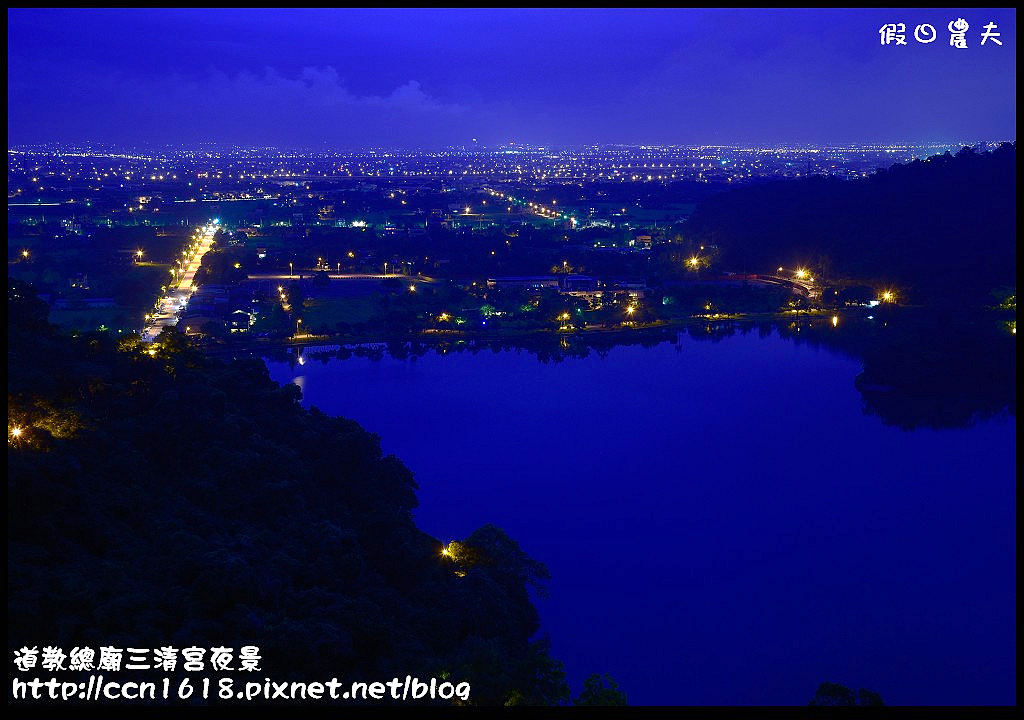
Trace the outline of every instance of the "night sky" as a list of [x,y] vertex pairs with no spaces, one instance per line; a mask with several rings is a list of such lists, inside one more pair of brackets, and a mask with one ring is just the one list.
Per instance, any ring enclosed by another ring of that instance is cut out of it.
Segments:
[[[967,142],[1015,140],[1015,10],[895,10],[249,10],[9,10],[9,144],[88,141],[137,145],[206,142],[348,149],[372,146],[415,147],[516,142],[553,145],[589,143],[768,144],[878,142]],[[886,22],[907,23],[907,46],[881,46],[878,29]],[[962,16],[970,23],[967,49],[950,48],[947,22]],[[913,40],[913,27],[928,22],[938,29],[938,40],[926,46]],[[979,45],[983,24],[996,22],[1004,45]]]

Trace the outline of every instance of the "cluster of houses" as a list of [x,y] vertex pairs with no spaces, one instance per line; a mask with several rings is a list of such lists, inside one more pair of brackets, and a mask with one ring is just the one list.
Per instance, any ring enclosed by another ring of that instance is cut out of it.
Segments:
[[188,334],[218,334],[224,332],[247,332],[255,320],[260,299],[249,289],[243,286],[213,285],[202,285],[191,295],[177,325]]
[[618,279],[601,280],[590,276],[575,274],[563,275],[507,276],[488,278],[487,289],[514,289],[535,290],[555,289],[559,294],[571,296],[585,300],[591,309],[601,307],[604,297],[625,293],[635,300],[643,299],[648,289],[644,280]]

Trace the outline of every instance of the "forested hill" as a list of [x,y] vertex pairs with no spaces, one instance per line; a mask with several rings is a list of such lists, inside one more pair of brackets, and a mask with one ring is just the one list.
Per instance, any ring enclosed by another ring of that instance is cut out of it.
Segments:
[[302,409],[297,387],[272,383],[262,361],[223,363],[203,357],[172,332],[151,347],[106,333],[69,337],[56,334],[46,322],[47,308],[24,286],[9,285],[8,650],[44,645],[128,648],[259,645],[263,659],[260,679],[389,681],[393,676],[443,677],[471,683],[473,704],[558,703],[569,697],[561,664],[549,658],[543,644],[532,640],[539,623],[527,587],[546,578],[544,566],[529,559],[501,530],[486,525],[442,557],[442,544],[417,529],[412,521],[416,487],[411,474],[396,458],[382,455],[377,438],[353,422]]
[[780,181],[737,189],[703,200],[690,219],[688,229],[694,242],[718,246],[724,267],[735,271],[769,272],[780,266],[808,266],[826,278],[842,278],[876,285],[884,283],[900,289],[902,297],[917,302],[985,303],[994,287],[1016,285],[1016,163],[1015,144],[1006,143],[988,154],[967,149],[879,171],[868,178],[852,181],[821,177]]

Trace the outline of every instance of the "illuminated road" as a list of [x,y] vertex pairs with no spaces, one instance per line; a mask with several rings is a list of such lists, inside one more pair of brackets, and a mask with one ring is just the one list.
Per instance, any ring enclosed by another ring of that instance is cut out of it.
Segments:
[[799,271],[791,277],[783,277],[775,275],[762,275],[756,276],[762,281],[787,287],[811,298],[817,297],[820,293],[814,284],[813,279],[809,277],[805,278],[800,276]]
[[[349,279],[379,279],[400,278],[423,281],[428,279],[423,276],[413,276],[401,274],[367,273],[327,273],[330,279],[344,280]],[[249,280],[292,280],[309,279],[321,271],[313,270],[304,270],[293,274],[259,273],[252,273],[247,276]]]
[[216,220],[200,229],[198,240],[191,255],[186,255],[183,273],[176,275],[177,284],[169,288],[167,295],[160,299],[158,311],[148,318],[148,323],[141,335],[141,339],[146,342],[152,342],[166,326],[178,324],[178,314],[184,307],[193,289],[193,284],[196,273],[201,265],[202,259],[211,246],[218,226]]
[[503,200],[513,206],[518,205],[524,210],[532,213],[544,219],[554,221],[564,220],[570,222],[574,228],[577,223],[576,218],[568,213],[563,213],[552,207],[547,207],[539,203],[531,202],[485,187],[484,191],[489,193],[492,197],[496,197]]

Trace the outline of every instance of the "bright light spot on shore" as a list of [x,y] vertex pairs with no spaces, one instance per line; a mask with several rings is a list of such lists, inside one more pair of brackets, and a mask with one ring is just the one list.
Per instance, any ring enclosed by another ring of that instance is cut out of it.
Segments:
[[838,325],[839,318],[837,315],[833,315],[835,316],[832,316],[831,321],[834,328]]
[[21,436],[22,432],[22,428],[16,426],[10,429],[10,434],[13,439],[17,439]]
[[626,310],[627,314],[631,315],[635,313],[636,308],[634,305],[630,305],[626,307]]
[[26,250],[23,250],[22,253],[21,252],[23,258],[28,258],[29,256],[29,252],[26,248]]
[[700,263],[699,258],[695,257],[691,257],[688,261],[692,268],[693,267],[697,267]]
[[410,284],[409,289],[410,292],[416,292],[416,288],[415,284]]
[[887,290],[881,294],[881,300],[885,302],[892,302],[894,298],[894,292]]
[[806,270],[801,268],[796,271],[796,276],[801,279],[807,278],[808,274]]

